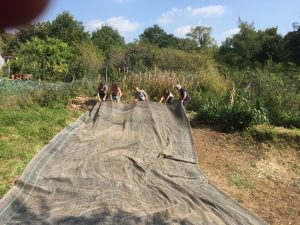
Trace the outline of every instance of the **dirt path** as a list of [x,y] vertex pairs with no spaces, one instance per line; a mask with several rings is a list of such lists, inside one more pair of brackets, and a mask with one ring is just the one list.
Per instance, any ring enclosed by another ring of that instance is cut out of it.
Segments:
[[194,141],[198,156],[200,168],[209,178],[213,183],[237,201],[257,214],[270,224],[279,225],[300,225],[300,157],[299,152],[292,148],[278,149],[273,145],[263,144],[258,144],[247,142],[241,135],[235,134],[227,134],[216,131],[206,127],[193,129]]

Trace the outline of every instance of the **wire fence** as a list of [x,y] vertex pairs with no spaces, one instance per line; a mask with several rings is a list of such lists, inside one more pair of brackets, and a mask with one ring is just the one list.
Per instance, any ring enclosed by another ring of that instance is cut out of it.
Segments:
[[59,90],[72,88],[77,85],[81,85],[92,86],[93,82],[89,80],[85,79],[80,80],[76,80],[69,83],[57,82],[45,82],[41,81],[23,80],[19,79],[13,80],[6,78],[0,78],[0,91],[11,91],[11,92],[23,90],[38,91],[42,89],[45,89],[55,91],[59,91]]

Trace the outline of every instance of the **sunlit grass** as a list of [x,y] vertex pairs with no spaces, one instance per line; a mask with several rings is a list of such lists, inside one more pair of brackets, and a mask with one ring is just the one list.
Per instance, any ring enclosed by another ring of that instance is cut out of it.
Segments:
[[79,116],[80,112],[70,111],[66,110],[64,106],[59,105],[54,107],[44,108],[38,106],[34,106],[23,109],[6,109],[0,111],[0,197],[2,197],[12,186],[14,182],[37,152],[53,138],[56,134]]

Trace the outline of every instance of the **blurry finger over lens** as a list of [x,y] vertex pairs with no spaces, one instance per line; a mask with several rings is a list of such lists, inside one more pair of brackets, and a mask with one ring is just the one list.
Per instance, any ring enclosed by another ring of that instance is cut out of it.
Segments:
[[39,15],[40,15],[43,10],[44,9],[45,9],[48,4],[49,0],[6,0],[0,3],[0,28],[7,28],[16,26],[23,25],[30,22]]

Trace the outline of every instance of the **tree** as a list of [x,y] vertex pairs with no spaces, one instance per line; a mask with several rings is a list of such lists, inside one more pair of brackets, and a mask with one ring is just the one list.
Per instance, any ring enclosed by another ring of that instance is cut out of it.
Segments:
[[64,12],[60,14],[59,14],[54,21],[52,21],[50,28],[49,35],[50,37],[62,40],[63,42],[67,43],[71,46],[73,46],[77,44],[77,43],[81,43],[87,40],[89,37],[88,33],[84,31],[84,27],[82,23],[82,22],[75,20],[73,16],[68,12]]
[[10,55],[18,49],[20,45],[20,43],[16,37],[16,34],[12,33],[5,32],[1,33],[0,32],[0,36],[3,42],[2,49],[2,54],[6,55]]
[[253,23],[243,22],[239,19],[239,26],[240,30],[238,34],[236,34],[231,37],[226,39],[223,43],[220,49],[220,58],[225,60],[227,63],[241,67],[245,67],[253,65],[257,63],[257,57],[262,49],[263,43],[261,37],[260,39],[256,30]]
[[155,25],[152,27],[146,28],[144,32],[139,37],[141,42],[158,46],[159,47],[167,47],[174,46],[176,41],[173,35],[172,34],[168,34],[161,28],[157,25]]
[[192,40],[189,38],[176,38],[176,43],[175,48],[181,50],[186,51],[190,51],[199,50],[198,45],[196,41]]
[[29,24],[25,26],[21,27],[19,27],[16,33],[16,38],[17,38],[19,42],[24,43],[30,40],[34,37],[37,37],[42,40],[45,40],[50,36],[50,32],[51,24],[48,20],[48,22],[38,23]]
[[103,64],[104,60],[104,59],[100,50],[90,41],[86,41],[86,42],[81,43],[76,46],[76,55],[74,60],[71,64],[70,67],[70,71],[73,77],[71,78],[76,79],[86,77],[94,79],[95,78],[97,78],[100,69]]
[[258,34],[258,42],[261,42],[261,48],[258,54],[257,55],[257,60],[261,63],[265,64],[267,60],[271,59],[275,62],[281,62],[283,59],[283,51],[284,53],[283,44],[283,37],[277,33],[278,28],[276,27],[271,27],[273,28],[269,28],[264,31],[259,31]]
[[12,66],[14,70],[19,70],[16,72],[25,73],[32,73],[35,78],[39,78],[43,80],[58,80],[65,81],[69,79],[70,73],[69,67],[74,58],[73,50],[68,44],[61,41],[57,39],[49,38],[45,41],[35,37],[31,40],[22,45],[16,55],[15,59]]
[[205,48],[213,46],[215,42],[211,35],[212,31],[212,29],[211,27],[199,26],[194,27],[196,28],[191,28],[191,31],[185,35],[188,37],[192,40],[196,42],[200,48]]
[[294,29],[298,28],[299,29],[287,33],[284,38],[284,46],[286,50],[287,57],[287,61],[293,62],[299,65],[300,65],[300,27],[295,25],[294,24]]
[[92,33],[92,40],[95,45],[106,54],[107,53],[113,48],[116,47],[125,46],[125,42],[123,37],[119,34],[117,30],[115,30],[111,27],[107,25],[104,25],[99,29]]

